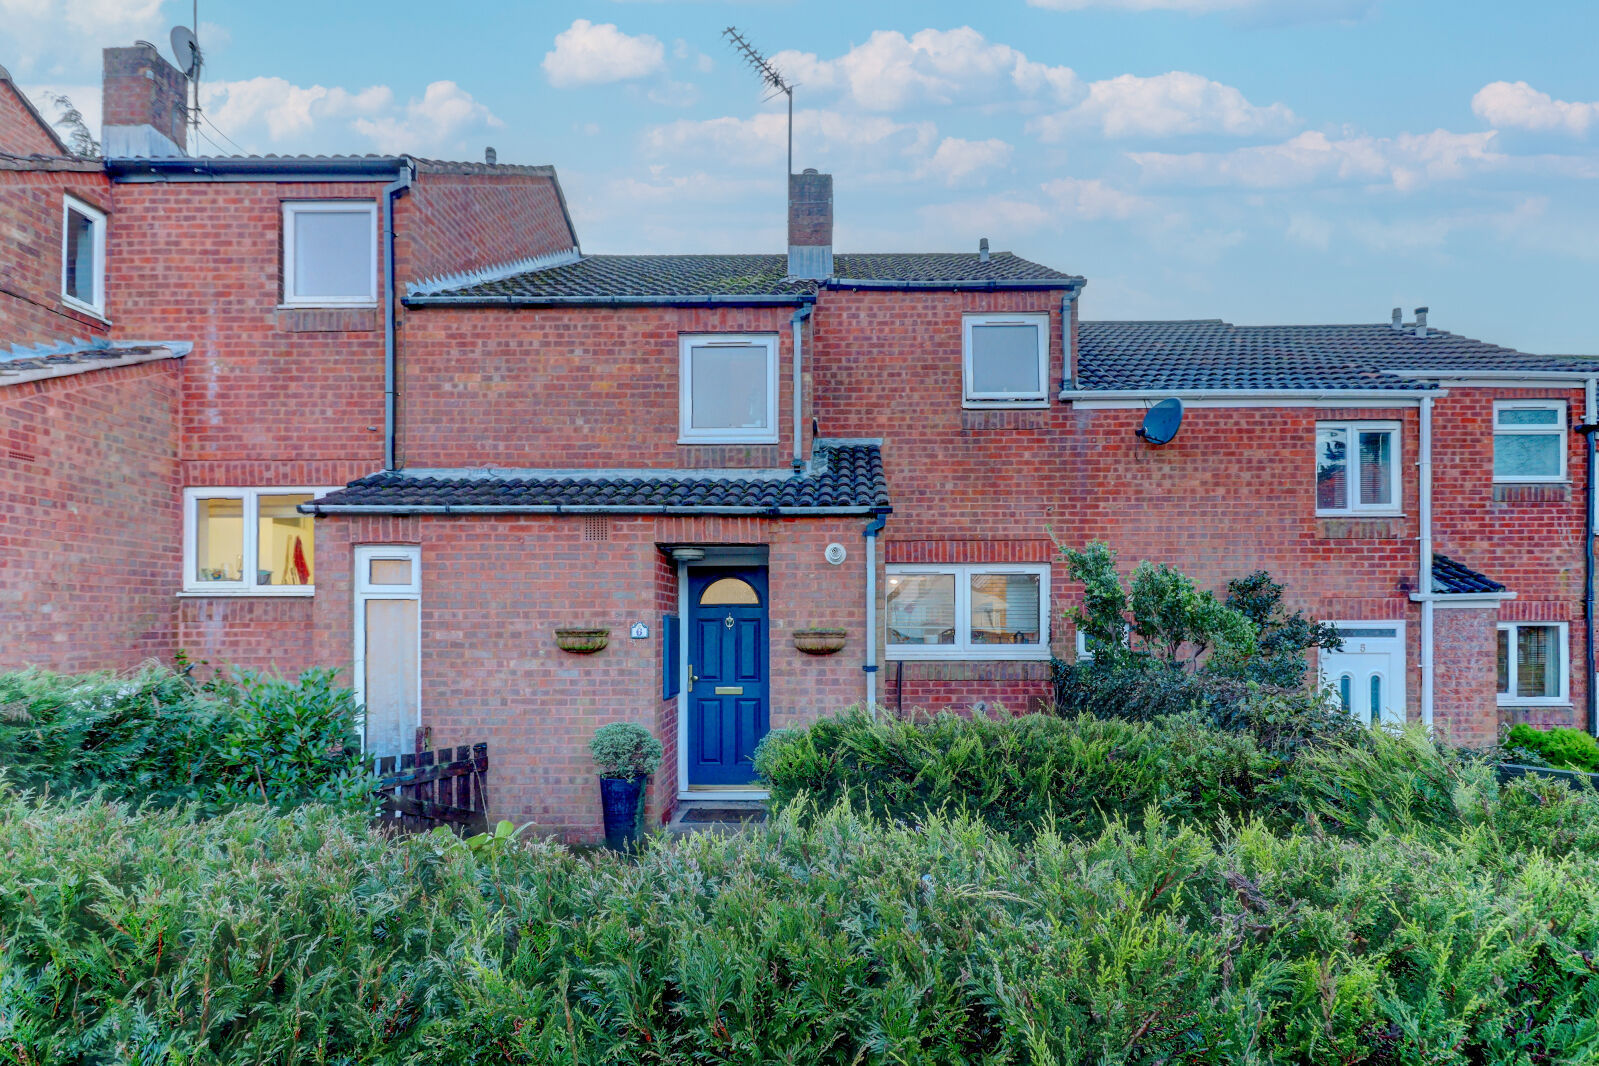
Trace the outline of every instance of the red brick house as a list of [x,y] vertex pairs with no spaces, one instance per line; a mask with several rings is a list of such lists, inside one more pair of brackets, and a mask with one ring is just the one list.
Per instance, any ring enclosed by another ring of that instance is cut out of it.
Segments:
[[[117,667],[174,654],[287,674],[319,664],[344,668],[365,702],[368,745],[381,752],[408,745],[419,724],[441,745],[487,740],[494,747],[493,810],[583,837],[596,834],[600,814],[585,742],[607,720],[645,723],[669,749],[651,793],[656,817],[695,795],[754,795],[747,757],[763,733],[861,702],[891,707],[1025,707],[1048,696],[1049,658],[1075,655],[1071,587],[1052,542],[1109,541],[1127,562],[1170,561],[1212,588],[1262,567],[1287,584],[1293,604],[1341,626],[1347,646],[1319,667],[1352,714],[1431,723],[1459,742],[1490,743],[1508,719],[1592,728],[1590,437],[1599,360],[1530,355],[1412,323],[1274,327],[1079,320],[1086,279],[1004,253],[834,254],[832,178],[809,171],[791,178],[789,251],[767,255],[584,255],[551,168],[390,157],[188,158],[163,59],[143,45],[107,51],[106,142],[135,153],[102,162],[72,159],[7,80],[0,79],[0,221],[7,241],[0,314],[0,666]],[[1148,407],[1173,397],[1187,408],[1177,437],[1159,446],[1137,435]]]

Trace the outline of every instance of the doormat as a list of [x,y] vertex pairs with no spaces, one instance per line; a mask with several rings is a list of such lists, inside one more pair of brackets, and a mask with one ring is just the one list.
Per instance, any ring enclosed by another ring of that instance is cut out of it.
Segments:
[[697,806],[684,811],[680,819],[681,823],[764,823],[768,813],[763,809],[700,807]]

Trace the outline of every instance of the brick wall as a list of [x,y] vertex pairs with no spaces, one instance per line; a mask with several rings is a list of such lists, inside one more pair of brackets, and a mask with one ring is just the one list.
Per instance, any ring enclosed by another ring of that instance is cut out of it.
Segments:
[[21,91],[9,78],[0,76],[0,154],[20,156],[38,155],[45,156],[59,156],[63,154],[61,146],[40,123],[25,101]]
[[1491,746],[1498,739],[1499,713],[1496,704],[1496,612],[1492,609],[1449,608],[1434,611],[1434,657],[1439,666],[1434,683],[1434,724],[1439,733],[1453,743],[1475,747]]
[[578,243],[566,219],[554,177],[523,174],[454,174],[429,171],[425,163],[407,195],[398,200],[396,230],[401,236],[397,260],[398,275],[403,282],[494,266],[570,249]]
[[149,657],[170,661],[174,648],[174,598],[180,574],[178,547],[178,361],[162,361],[0,387],[0,634],[0,671],[32,664],[66,672],[130,667]]
[[[68,307],[62,300],[63,197],[69,194],[108,214],[108,260],[119,233],[119,224],[111,210],[109,184],[99,169],[36,170],[26,171],[0,169],[0,282],[0,346],[107,336],[107,325],[95,317]],[[0,101],[5,97],[7,83],[0,81]]]

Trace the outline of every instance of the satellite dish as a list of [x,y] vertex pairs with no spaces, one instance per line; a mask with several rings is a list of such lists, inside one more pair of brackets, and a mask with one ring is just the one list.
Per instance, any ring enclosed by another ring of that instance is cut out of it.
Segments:
[[1136,435],[1152,445],[1165,445],[1176,437],[1180,428],[1183,416],[1183,407],[1179,398],[1169,398],[1158,403],[1147,412],[1142,427],[1136,431]]
[[178,68],[182,70],[186,77],[193,78],[201,66],[202,58],[195,34],[188,28],[180,25],[172,29],[170,37],[171,46]]

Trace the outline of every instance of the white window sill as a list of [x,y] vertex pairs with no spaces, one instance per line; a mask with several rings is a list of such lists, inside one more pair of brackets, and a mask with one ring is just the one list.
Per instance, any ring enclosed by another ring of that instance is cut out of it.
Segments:
[[773,435],[760,437],[694,437],[690,438],[680,437],[676,443],[681,446],[706,445],[774,445],[779,443],[778,437]]
[[61,301],[64,306],[73,311],[93,318],[109,326],[111,322],[104,312],[104,308],[97,308],[80,302],[69,296],[62,294]]
[[1324,518],[1341,519],[1380,519],[1403,518],[1407,517],[1406,513],[1401,511],[1329,511],[1317,510],[1315,516],[1319,519]]
[[277,310],[338,310],[344,309],[357,310],[376,310],[379,304],[375,300],[366,302],[354,301],[347,301],[323,303],[281,303],[276,306]]
[[900,646],[888,645],[885,650],[885,659],[900,661],[969,662],[1023,661],[1030,662],[1049,661],[1052,657],[1050,648],[996,651],[992,652],[971,649],[954,649],[939,651],[931,651],[915,646]]
[[313,587],[289,587],[281,589],[259,588],[193,589],[184,589],[176,594],[178,598],[313,598],[315,593]]
[[974,399],[968,398],[963,400],[962,408],[968,410],[1023,409],[1048,409],[1052,405],[1047,397],[1042,399]]
[[1547,709],[1571,708],[1574,704],[1568,699],[1560,698],[1556,699],[1540,698],[1511,698],[1500,695],[1497,701],[1497,706],[1505,708]]

